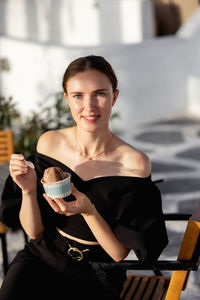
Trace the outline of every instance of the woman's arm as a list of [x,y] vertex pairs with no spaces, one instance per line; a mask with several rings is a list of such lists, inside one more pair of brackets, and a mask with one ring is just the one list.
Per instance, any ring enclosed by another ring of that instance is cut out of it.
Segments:
[[130,249],[126,248],[117,238],[108,224],[101,216],[95,208],[95,206],[90,214],[82,214],[85,220],[96,238],[99,243],[106,252],[117,262],[118,262],[124,259],[128,254],[130,250]]
[[40,237],[40,236],[44,230],[44,227],[42,221],[40,210],[37,199],[36,191],[30,192],[23,192],[22,190],[22,202],[20,211],[19,216],[21,224],[24,230],[29,237],[33,239]]
[[45,194],[44,196],[48,202],[55,212],[69,216],[71,215],[80,214],[82,215],[99,243],[102,247],[114,260],[118,262],[124,259],[128,254],[130,250],[123,245],[117,238],[109,225],[101,216],[98,212],[95,207],[87,196],[76,189],[72,183],[72,193],[76,199],[75,201],[67,202],[60,198],[52,199]]
[[23,228],[29,237],[34,239],[39,237],[43,231],[44,227],[42,221],[40,210],[38,203],[36,194],[37,184],[37,178],[36,173],[34,169],[27,165],[23,155],[19,154],[12,154],[10,164],[9,170],[10,168],[10,174],[14,182],[21,188],[22,192],[22,202],[19,214],[20,221]]

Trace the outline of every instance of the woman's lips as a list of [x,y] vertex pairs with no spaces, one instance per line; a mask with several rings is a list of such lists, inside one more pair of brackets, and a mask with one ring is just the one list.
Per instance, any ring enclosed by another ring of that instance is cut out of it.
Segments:
[[98,118],[100,116],[96,115],[94,116],[82,116],[86,121],[91,122],[95,122]]

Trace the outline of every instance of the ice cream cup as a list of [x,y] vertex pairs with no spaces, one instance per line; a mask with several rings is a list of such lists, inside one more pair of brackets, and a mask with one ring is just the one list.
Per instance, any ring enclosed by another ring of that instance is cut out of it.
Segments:
[[52,183],[47,183],[42,180],[44,179],[41,179],[41,183],[42,183],[46,194],[53,199],[58,198],[64,198],[70,195],[71,193],[71,174],[66,172],[63,173],[66,175],[66,178],[62,180]]

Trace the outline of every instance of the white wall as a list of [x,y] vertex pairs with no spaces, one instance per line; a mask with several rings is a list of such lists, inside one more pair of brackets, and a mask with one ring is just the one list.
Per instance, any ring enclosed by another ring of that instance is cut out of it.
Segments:
[[129,43],[138,42],[154,36],[154,19],[153,6],[151,0],[41,0],[0,0],[0,34],[9,37],[46,43],[54,43],[58,45],[73,46],[94,46],[106,43],[113,43],[117,42],[124,43]]
[[187,109],[188,113],[193,115],[200,116],[200,72],[199,59],[200,61],[199,55],[200,33],[200,7],[193,15],[186,24],[181,27],[177,34],[177,38],[183,39],[187,41],[190,46],[190,53],[186,53],[187,56],[192,56],[187,58],[187,66],[188,70],[190,70],[187,78],[186,87]]
[[97,54],[105,56],[111,63],[116,71],[119,80],[120,96],[114,110],[119,111],[121,118],[115,122],[115,126],[119,128],[130,126],[146,121],[150,121],[170,116],[182,115],[187,113],[200,116],[200,103],[199,99],[200,81],[200,41],[197,37],[200,31],[200,11],[199,11],[195,26],[186,39],[184,31],[180,37],[180,35],[149,40],[142,43],[126,45],[117,43],[94,47],[60,47],[53,45],[45,45],[38,43],[34,43],[5,38],[0,38],[0,45],[1,57],[7,57],[10,64],[10,72],[1,72],[0,82],[2,93],[9,96],[11,95],[18,104],[21,111],[26,113],[33,109],[39,109],[38,102],[46,99],[48,95],[61,90],[61,83],[63,74],[70,61],[80,56],[90,54]]
[[200,61],[199,57],[200,49],[200,45],[194,41],[190,41],[173,37],[168,37],[149,41],[136,45],[121,45],[87,48],[66,48],[51,46],[43,46],[25,42],[21,42],[4,38],[0,38],[0,47],[2,56],[8,57],[10,65],[10,72],[2,72],[1,80],[2,90],[3,94],[12,95],[18,104],[21,111],[25,113],[33,109],[39,109],[38,102],[43,100],[50,94],[61,90],[61,83],[63,74],[70,61],[80,56],[94,53],[95,54],[104,55],[111,63],[116,71],[119,81],[120,94],[118,103],[116,105],[115,110],[120,111],[121,120],[118,120],[116,126],[125,126],[168,116],[186,113],[188,109],[187,83],[191,76],[199,76],[200,68]]
[[154,12],[152,2],[151,0],[99,0],[99,22],[100,44],[107,43],[120,43],[125,44],[142,42],[143,40],[153,38],[155,34]]

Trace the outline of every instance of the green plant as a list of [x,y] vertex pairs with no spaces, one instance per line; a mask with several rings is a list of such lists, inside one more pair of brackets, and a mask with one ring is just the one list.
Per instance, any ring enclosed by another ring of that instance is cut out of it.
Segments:
[[7,97],[9,98],[0,95],[0,130],[11,129],[12,129],[14,121],[20,119],[20,115],[17,109],[16,108],[16,103],[13,102],[13,98],[11,97]]
[[14,146],[16,152],[22,153],[27,157],[33,154],[35,150],[36,145],[40,135],[46,131],[54,129],[58,129],[72,126],[74,123],[72,116],[71,117],[71,112],[63,96],[63,93],[58,93],[53,95],[44,101],[38,104],[42,110],[38,113],[34,112],[30,115],[26,117],[20,126],[18,134],[17,134]]
[[41,103],[40,104],[41,110],[40,114],[43,121],[43,126],[44,126],[46,130],[53,129],[58,129],[72,126],[74,123],[71,113],[70,109],[64,97],[63,92],[59,92],[57,93],[49,96],[46,100]]

